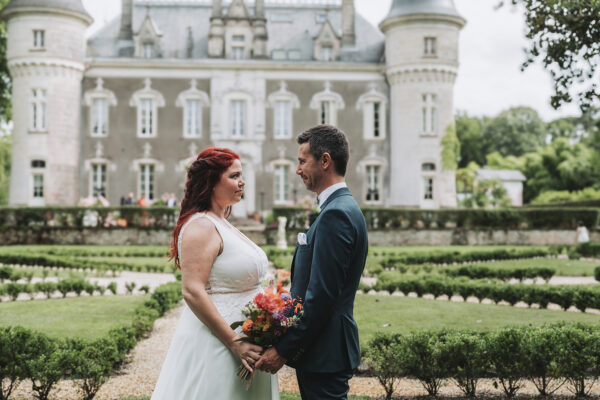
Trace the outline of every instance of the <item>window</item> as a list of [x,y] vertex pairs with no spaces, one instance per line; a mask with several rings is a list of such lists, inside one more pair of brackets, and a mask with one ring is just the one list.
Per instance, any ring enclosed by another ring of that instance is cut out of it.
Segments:
[[280,139],[286,139],[291,138],[292,134],[291,135],[292,128],[291,124],[291,120],[292,112],[291,114],[292,105],[290,101],[276,101],[274,109],[274,122],[275,138]]
[[431,135],[436,134],[437,124],[437,114],[436,99],[436,95],[432,94],[423,94],[422,97],[423,104],[422,109],[422,133]]
[[97,98],[93,100],[92,107],[92,136],[107,136],[108,109],[108,103],[106,98]]
[[426,163],[422,164],[422,171],[426,172],[429,171],[435,171],[435,164],[431,163]]
[[278,204],[285,203],[289,201],[289,172],[290,168],[289,165],[275,165],[275,203]]
[[92,180],[91,184],[92,190],[92,196],[95,197],[101,196],[106,197],[106,173],[107,169],[106,164],[92,164]]
[[151,88],[152,81],[147,77],[144,81],[144,88],[133,93],[129,101],[129,106],[137,108],[137,126],[136,131],[137,137],[144,138],[156,137],[158,134],[157,128],[158,124],[158,107],[165,107],[165,102],[164,98],[160,92]]
[[301,54],[300,50],[296,49],[293,49],[288,51],[288,59],[293,60],[300,60],[301,56]]
[[381,132],[380,127],[381,129],[380,119],[381,121],[380,109],[381,111],[381,103],[379,102],[374,102],[373,105],[373,137],[378,138],[380,137]]
[[143,57],[148,59],[150,58],[154,58],[155,56],[155,45],[152,43],[145,43],[143,46]]
[[140,196],[143,195],[149,200],[154,200],[154,164],[140,164],[140,174],[139,178],[140,186]]
[[433,189],[433,177],[425,177],[423,178],[424,190],[424,194],[423,199],[426,200],[433,200],[434,196]]
[[288,23],[292,22],[292,18],[291,14],[287,13],[275,13],[271,15],[271,22],[277,22]]
[[424,55],[429,56],[435,56],[436,54],[436,38],[432,37],[425,37],[424,40]]
[[329,101],[322,101],[320,105],[320,112],[319,123],[322,124],[331,124],[331,102]]
[[230,103],[231,129],[230,130],[231,137],[244,137],[245,119],[245,100],[232,100]]
[[244,59],[245,39],[243,35],[234,35],[232,38],[232,48],[231,50],[232,58],[237,60]]
[[45,168],[45,161],[43,160],[32,160],[31,163],[31,168]]
[[33,174],[33,198],[36,199],[43,199],[44,195],[44,178],[43,174]]
[[139,123],[138,128],[138,135],[142,137],[150,137],[154,136],[154,108],[152,99],[141,99],[140,104],[138,108],[138,119]]
[[41,131],[46,130],[46,90],[42,89],[32,89],[31,116],[31,129],[35,131]]
[[272,59],[277,60],[285,60],[286,58],[286,54],[285,50],[279,49],[272,51]]
[[45,31],[43,30],[33,30],[33,45],[34,49],[41,49],[45,48]]
[[381,171],[381,166],[377,165],[366,165],[366,172],[367,183],[366,202],[369,203],[376,203],[380,201],[380,193]]
[[435,173],[436,169],[436,165],[433,163],[422,163],[423,181],[423,200],[434,200],[434,178],[433,174]]
[[327,13],[320,12],[316,14],[315,19],[317,23],[323,23],[327,21]]
[[333,48],[330,46],[322,46],[321,49],[320,56],[320,60],[323,61],[332,61],[333,55]]
[[201,137],[202,129],[202,102],[199,100],[186,100],[184,107],[184,122],[185,132],[184,136],[188,138],[197,138]]

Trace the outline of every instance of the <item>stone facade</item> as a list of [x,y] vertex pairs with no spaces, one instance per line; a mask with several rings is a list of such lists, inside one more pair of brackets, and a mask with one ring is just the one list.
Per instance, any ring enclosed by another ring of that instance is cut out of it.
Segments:
[[[348,135],[351,152],[347,177],[348,185],[361,205],[400,206],[431,208],[456,206],[454,174],[442,169],[440,143],[447,126],[453,123],[453,87],[458,68],[458,35],[465,21],[456,14],[452,1],[428,0],[426,10],[411,11],[411,1],[395,0],[379,31],[355,12],[353,0],[297,0],[284,3],[259,0],[247,4],[242,0],[229,2],[198,0],[191,1],[123,0],[123,14],[84,43],[82,39],[90,18],[59,3],[56,7],[44,11],[43,19],[29,7],[18,8],[21,0],[12,0],[13,14],[4,13],[9,22],[9,63],[14,80],[15,130],[11,204],[73,205],[78,198],[103,194],[113,205],[129,192],[156,200],[165,192],[182,197],[186,163],[203,148],[213,145],[232,148],[242,156],[246,189],[243,201],[233,209],[240,217],[278,205],[293,204],[308,194],[295,175],[297,149],[294,137],[306,129],[325,121],[338,126]],[[46,88],[48,115],[46,133],[32,133],[26,128],[31,121],[29,92],[35,85]],[[43,198],[32,199],[33,160],[45,160]],[[45,31],[46,41],[42,54],[29,49],[33,31]],[[40,54],[61,62],[39,64]],[[38,69],[38,75],[21,69]]]

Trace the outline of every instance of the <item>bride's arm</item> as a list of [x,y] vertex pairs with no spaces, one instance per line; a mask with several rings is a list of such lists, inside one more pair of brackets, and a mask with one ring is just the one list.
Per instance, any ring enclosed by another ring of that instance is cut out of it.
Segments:
[[184,299],[191,310],[211,331],[215,336],[237,356],[241,359],[245,367],[251,371],[255,361],[259,359],[262,347],[244,342],[235,342],[240,336],[233,330],[220,314],[205,289],[211,269],[216,258],[222,250],[222,240],[213,223],[207,219],[200,218],[187,226],[183,234],[180,259],[182,275],[182,291]]

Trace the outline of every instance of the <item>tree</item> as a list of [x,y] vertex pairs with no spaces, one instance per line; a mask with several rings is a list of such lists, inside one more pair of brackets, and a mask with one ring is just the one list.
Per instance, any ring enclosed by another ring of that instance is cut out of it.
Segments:
[[483,128],[483,134],[487,151],[496,151],[505,156],[519,156],[525,153],[535,151],[544,145],[546,135],[544,122],[539,117],[538,113],[533,109],[526,107],[516,107],[500,113],[497,117],[491,119]]
[[503,169],[518,169],[527,177],[524,188],[524,201],[528,202],[543,192],[551,190],[556,191],[560,190],[577,191],[591,186],[600,181],[600,155],[584,143],[571,144],[567,138],[559,138],[538,152],[525,154],[520,157],[503,157],[498,153],[488,154],[488,167]]
[[453,123],[446,128],[446,135],[442,139],[441,143],[442,147],[441,157],[442,161],[442,166],[443,170],[451,171],[455,171],[457,168],[458,162],[460,155],[460,143],[457,137],[456,131],[456,127]]
[[[8,121],[12,119],[12,103],[11,94],[12,84],[8,69],[6,53],[7,47],[7,29],[5,20],[0,20],[0,118]],[[0,8],[4,8],[5,5],[8,4],[9,0],[0,0]]]
[[[597,84],[598,80],[598,67],[600,63],[600,25],[597,18],[600,13],[600,0],[510,0],[513,5],[521,4],[525,9],[526,37],[531,40],[526,59],[522,66],[522,71],[536,61],[541,60],[544,66],[550,73],[554,82],[554,92],[550,102],[553,108],[558,109],[561,105],[573,102],[570,91],[575,94],[579,105],[583,111],[596,104],[600,98],[600,89]],[[501,6],[509,0],[500,0]]]
[[474,162],[480,165],[484,165],[486,152],[484,136],[482,134],[483,130],[484,120],[474,117],[467,116],[467,113],[458,113],[455,117],[456,132],[460,145],[460,157],[458,167],[461,168],[465,168],[469,163]]

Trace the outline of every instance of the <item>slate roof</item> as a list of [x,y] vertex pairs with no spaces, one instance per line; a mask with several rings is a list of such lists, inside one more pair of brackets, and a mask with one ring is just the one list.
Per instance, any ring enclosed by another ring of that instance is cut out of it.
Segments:
[[489,169],[486,168],[477,170],[477,180],[492,180],[496,179],[502,181],[526,181],[526,177],[518,170],[501,170]]
[[20,7],[54,8],[63,9],[72,11],[80,13],[90,17],[88,13],[85,9],[83,5],[81,0],[12,0],[2,9],[3,13],[4,11]]
[[419,14],[437,14],[448,15],[462,18],[458,13],[455,7],[453,0],[393,0],[392,6],[390,12],[386,18]]
[[[207,58],[208,35],[210,24],[211,4],[206,2],[198,3],[187,0],[173,0],[155,3],[137,0],[134,7],[133,31],[137,33],[146,16],[147,10],[146,3],[151,4],[149,12],[155,24],[163,33],[161,44],[162,58],[174,59],[186,58],[188,27],[192,28],[193,45],[192,58]],[[268,46],[269,55],[275,50],[300,50],[300,61],[312,61],[314,53],[313,40],[323,25],[317,22],[317,14],[326,13],[337,34],[341,37],[341,28],[342,18],[340,6],[314,5],[294,5],[265,2],[265,12],[267,20]],[[384,36],[379,30],[357,13],[355,18],[356,44],[350,61],[365,63],[378,63],[382,61],[384,52]],[[120,26],[120,16],[118,16],[88,39],[88,57],[117,57],[118,51],[117,43]],[[287,16],[291,16],[291,22],[277,22],[277,20]],[[254,15],[253,6],[248,4],[249,14]]]

